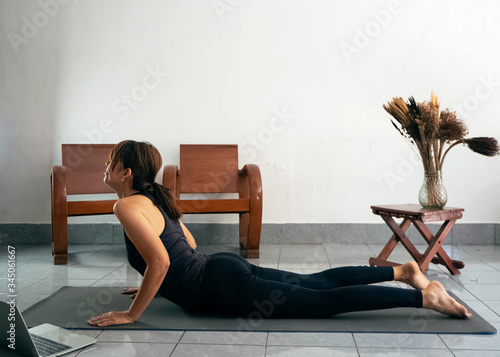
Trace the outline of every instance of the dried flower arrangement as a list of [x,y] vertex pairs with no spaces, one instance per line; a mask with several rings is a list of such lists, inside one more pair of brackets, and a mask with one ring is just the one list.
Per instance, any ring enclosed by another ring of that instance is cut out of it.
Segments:
[[[411,96],[406,103],[402,97],[395,97],[382,107],[397,121],[391,120],[392,124],[409,142],[417,147],[426,174],[432,175],[441,174],[445,157],[451,149],[459,144],[467,145],[472,151],[486,156],[500,155],[500,149],[498,141],[491,137],[482,137],[464,138],[468,133],[467,127],[463,121],[457,117],[456,112],[446,109],[440,112],[440,100],[432,91],[431,100],[418,103]],[[445,203],[437,197],[431,197],[439,194],[436,187],[427,187],[429,199],[426,204],[420,203],[425,207],[443,207]]]

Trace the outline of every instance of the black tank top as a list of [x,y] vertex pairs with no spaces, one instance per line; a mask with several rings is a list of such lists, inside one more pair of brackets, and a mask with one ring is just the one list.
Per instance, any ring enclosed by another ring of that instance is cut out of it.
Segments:
[[[169,255],[170,265],[165,278],[158,292],[164,297],[186,309],[193,309],[196,303],[203,273],[208,256],[195,252],[187,241],[179,221],[174,221],[167,216],[162,206],[158,206],[155,199],[151,193],[147,192],[139,192],[135,194],[143,195],[151,200],[161,212],[165,221],[165,226],[164,230],[159,237],[164,245]],[[129,264],[143,276],[147,265],[142,257],[134,245],[127,236],[124,229],[125,240],[127,252]]]

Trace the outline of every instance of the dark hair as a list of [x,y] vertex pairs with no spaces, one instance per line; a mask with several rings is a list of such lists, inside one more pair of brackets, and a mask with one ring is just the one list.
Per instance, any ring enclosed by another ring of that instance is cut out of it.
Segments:
[[124,169],[131,169],[133,176],[132,189],[143,192],[150,191],[155,199],[157,204],[163,207],[167,215],[174,221],[178,220],[181,216],[181,212],[175,203],[169,189],[155,182],[155,179],[162,165],[162,159],[160,154],[156,148],[148,142],[139,142],[131,140],[125,140],[115,145],[111,152],[109,159],[112,170],[121,162]]

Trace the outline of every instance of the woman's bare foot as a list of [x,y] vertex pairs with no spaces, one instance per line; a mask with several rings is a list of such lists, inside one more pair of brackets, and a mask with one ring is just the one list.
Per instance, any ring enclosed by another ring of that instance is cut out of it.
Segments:
[[407,263],[403,265],[394,267],[394,280],[402,282],[407,284],[418,290],[424,290],[428,286],[430,282],[421,271],[416,262],[412,261]]
[[471,315],[464,306],[460,304],[447,293],[442,284],[437,281],[431,281],[426,289],[422,290],[423,302],[423,308],[429,309],[451,316],[461,318],[468,318],[472,317],[472,313]]

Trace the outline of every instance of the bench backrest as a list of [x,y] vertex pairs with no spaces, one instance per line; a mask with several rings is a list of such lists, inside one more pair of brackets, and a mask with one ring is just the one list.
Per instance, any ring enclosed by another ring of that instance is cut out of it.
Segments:
[[180,145],[180,170],[178,185],[180,193],[234,193],[238,192],[238,145]]
[[66,170],[66,184],[67,194],[89,194],[114,193],[114,191],[103,183],[105,168],[105,163],[108,161],[110,153],[115,144],[62,144],[62,163]]

